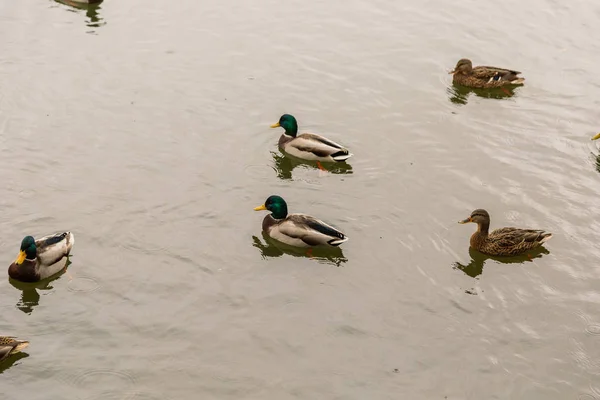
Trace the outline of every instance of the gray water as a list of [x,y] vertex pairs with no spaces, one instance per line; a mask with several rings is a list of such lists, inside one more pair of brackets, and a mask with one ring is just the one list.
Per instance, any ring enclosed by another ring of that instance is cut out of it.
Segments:
[[[0,365],[2,399],[162,399],[600,399],[600,250],[598,147],[590,139],[598,130],[600,45],[597,39],[600,4],[592,1],[559,2],[548,0],[490,2],[398,1],[177,1],[107,0],[98,6],[81,9],[47,0],[21,0],[0,2],[0,206],[0,251],[6,267],[16,258],[22,237],[69,230],[77,237],[68,273],[50,282],[27,286],[0,280],[1,333],[30,340],[27,352]],[[338,252],[315,253],[313,257],[278,247],[260,234],[263,213],[251,211],[273,193],[285,197],[291,212],[307,212],[339,228],[351,238]],[[547,229],[555,236],[531,262],[526,259],[494,260],[468,250],[474,226],[456,224],[477,207],[489,210],[493,227],[514,226]],[[354,154],[349,167],[326,172],[282,158],[275,145],[282,130],[268,129],[284,112],[297,116],[301,130],[319,133],[347,146]],[[509,95],[466,92],[453,87],[448,72],[462,56],[481,64],[520,69],[527,83]]]

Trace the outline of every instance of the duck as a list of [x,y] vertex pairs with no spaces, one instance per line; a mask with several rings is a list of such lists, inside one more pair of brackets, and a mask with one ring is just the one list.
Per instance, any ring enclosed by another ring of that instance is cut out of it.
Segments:
[[277,123],[270,125],[271,129],[281,127],[285,131],[279,139],[278,145],[280,149],[288,154],[303,160],[322,162],[343,162],[350,158],[353,154],[347,149],[341,145],[317,134],[305,133],[298,135],[298,124],[296,118],[289,114],[283,114]]
[[453,83],[459,85],[474,88],[495,88],[510,85],[523,85],[525,78],[517,76],[522,72],[507,69],[487,66],[481,66],[473,67],[471,60],[463,58],[458,61],[454,70],[450,71],[449,74],[453,74]]
[[512,227],[508,227],[497,229],[489,233],[490,217],[488,212],[483,209],[475,209],[469,217],[459,222],[460,224],[475,223],[478,225],[477,231],[470,237],[470,246],[482,253],[493,256],[513,256],[520,255],[540,246],[552,238],[552,234],[543,230],[531,229],[523,229]]
[[253,209],[256,211],[267,210],[272,212],[263,218],[262,229],[269,237],[291,246],[304,248],[316,246],[324,246],[337,247],[348,240],[348,237],[337,229],[311,216],[297,213],[293,214],[288,214],[287,203],[283,198],[277,195],[271,195],[266,200],[264,204]]
[[65,267],[72,248],[74,244],[74,235],[68,231],[45,236],[36,240],[31,236],[27,236],[22,240],[18,257],[9,267],[8,272],[10,278],[23,282],[37,282],[50,277],[61,271]]
[[0,336],[0,362],[6,359],[10,356],[20,352],[28,346],[30,342],[22,340],[19,340],[14,337],[8,336]]

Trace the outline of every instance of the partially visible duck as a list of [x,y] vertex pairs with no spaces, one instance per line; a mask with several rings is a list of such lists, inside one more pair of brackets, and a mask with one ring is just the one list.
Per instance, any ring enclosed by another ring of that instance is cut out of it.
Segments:
[[0,362],[8,358],[8,357],[21,351],[29,345],[29,341],[19,340],[13,337],[7,336],[0,336]]

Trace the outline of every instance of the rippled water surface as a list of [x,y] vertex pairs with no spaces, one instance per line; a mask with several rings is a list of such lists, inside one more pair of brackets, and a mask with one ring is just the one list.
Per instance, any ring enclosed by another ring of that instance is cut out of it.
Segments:
[[[0,364],[2,399],[421,399],[600,399],[600,295],[599,150],[590,139],[599,130],[600,46],[597,38],[600,4],[592,1],[559,2],[552,0],[477,2],[364,0],[336,1],[105,1],[97,6],[75,8],[67,1],[23,0],[0,2],[0,206],[0,256],[7,267],[16,256],[22,237],[69,229],[77,236],[68,274],[34,286],[0,280],[1,333],[31,340],[26,353]],[[251,211],[271,194],[283,195],[291,211],[309,213],[341,228],[351,239],[337,252],[315,252],[314,257],[279,247],[260,233],[263,214]],[[555,237],[532,259],[496,260],[468,250],[474,226],[456,224],[477,207],[490,211],[493,228],[510,225],[548,229]],[[320,133],[349,147],[354,154],[348,167],[327,172],[283,158],[275,146],[281,131],[267,128],[284,113],[295,114],[302,129]],[[510,93],[469,92],[453,87],[448,72],[462,56],[481,64],[519,69],[527,85]]]

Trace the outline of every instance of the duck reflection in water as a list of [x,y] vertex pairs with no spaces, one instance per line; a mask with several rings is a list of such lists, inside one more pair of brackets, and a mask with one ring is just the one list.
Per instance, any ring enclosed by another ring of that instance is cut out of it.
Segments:
[[98,27],[102,26],[106,24],[103,19],[99,14],[99,12],[101,9],[101,4],[103,0],[86,0],[88,1],[80,0],[55,0],[55,2],[72,7],[73,9],[82,10],[86,12],[86,16],[88,17],[88,21],[85,22],[88,27]]
[[289,155],[279,154],[281,153],[271,152],[274,162],[274,169],[279,179],[286,180],[293,180],[292,172],[295,168],[300,166],[307,169],[317,169],[334,174],[352,174],[352,166],[347,163],[325,163],[313,162],[299,159]]
[[507,99],[516,95],[515,90],[516,87],[504,87],[489,89],[476,89],[453,84],[447,89],[449,101],[455,104],[466,105],[468,102],[468,98],[473,92],[477,97],[496,99]]
[[594,156],[595,167],[596,171],[600,173],[600,154],[594,154],[592,153],[593,158]]
[[[15,306],[26,314],[31,314],[35,307],[39,306],[40,294],[38,291],[50,291],[55,287],[51,286],[52,281],[59,279],[66,271],[66,267],[62,272],[42,281],[31,283],[22,282],[9,278],[9,281],[13,287],[21,291],[21,296]],[[71,263],[68,260],[67,266]]]
[[340,267],[349,260],[344,257],[342,249],[338,247],[334,248],[328,248],[316,247],[312,248],[307,252],[308,250],[287,245],[269,237],[266,233],[262,232],[264,243],[256,236],[252,236],[254,247],[260,250],[262,258],[265,259],[279,257],[283,256],[285,254],[296,257],[305,257],[316,261],[320,263],[333,265]]
[[22,351],[21,351],[17,353],[0,362],[0,374],[12,367],[13,365],[22,359],[30,356],[26,353]]
[[528,262],[533,262],[534,259],[543,257],[542,256],[550,253],[545,247],[539,247],[530,251],[529,251],[527,255],[508,257],[501,257],[489,256],[478,251],[472,248],[469,248],[469,254],[471,258],[470,262],[468,264],[464,264],[457,262],[453,263],[453,268],[460,270],[467,275],[473,278],[476,278],[483,273],[484,264],[489,259],[502,264],[522,264]]
[[[593,153],[591,153],[594,158],[595,161],[595,165],[597,172],[600,172],[600,154],[596,154],[592,152]],[[594,136],[590,139],[593,141],[600,139],[600,133],[599,133]]]

